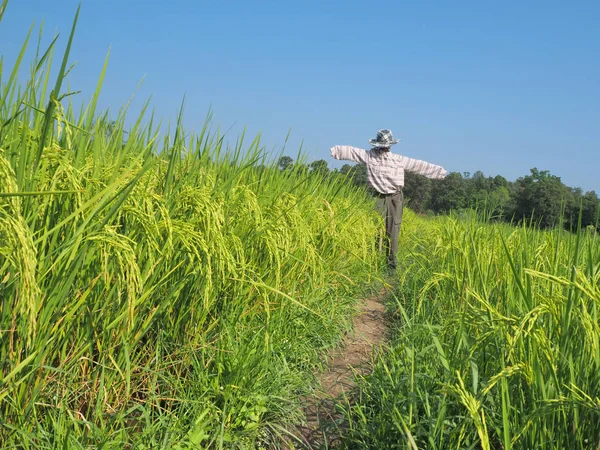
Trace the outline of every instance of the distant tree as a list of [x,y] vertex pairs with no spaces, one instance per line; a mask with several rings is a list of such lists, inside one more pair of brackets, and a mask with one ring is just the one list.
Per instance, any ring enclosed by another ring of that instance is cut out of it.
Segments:
[[465,208],[467,204],[466,185],[463,176],[457,172],[451,172],[443,180],[432,180],[431,201],[431,207],[434,212],[439,213],[447,213],[452,210]]
[[358,164],[353,166],[353,179],[356,185],[364,188],[370,191],[374,191],[369,182],[367,165],[362,164]]
[[[483,190],[488,189],[489,185],[489,178],[486,178],[483,172],[479,170],[474,173],[473,174],[470,178],[474,186],[479,189]],[[467,178],[469,177],[464,177]]]
[[317,160],[310,163],[308,167],[312,174],[313,173],[320,173],[324,175],[329,173],[328,163],[325,160],[321,159],[322,160]]
[[493,187],[495,188],[502,187],[508,188],[509,187],[509,183],[505,178],[500,175],[495,175],[497,176],[493,177],[491,182]]
[[592,226],[598,230],[600,230],[598,221],[599,221],[600,200],[597,195],[594,191],[589,191],[584,194],[582,200],[582,227]]
[[561,214],[561,204],[564,200],[566,196],[566,188],[559,177],[552,175],[547,171],[540,171],[536,168],[532,168],[530,175],[517,179],[516,184],[517,189],[516,194],[516,208],[515,212],[517,220],[528,220],[532,217],[543,228],[547,228],[559,225]]
[[466,207],[477,210],[487,216],[485,217],[496,219],[502,219],[511,215],[511,199],[507,180],[500,176],[492,177],[487,177],[480,171],[476,171],[472,176],[463,178],[465,184],[466,202]]
[[598,217],[599,199],[594,191],[586,192],[584,195],[581,188],[567,188],[567,193],[564,205],[564,209],[565,229],[572,231],[576,231],[579,226],[579,217],[581,213],[581,228],[590,227],[597,228],[598,224]]
[[487,192],[487,196],[484,205],[492,218],[505,220],[511,218],[513,209],[510,194],[508,187],[500,186],[501,187],[494,188]]
[[489,190],[489,180],[484,175],[482,171],[476,171],[471,177],[469,173],[463,173],[463,180],[465,184],[468,197],[474,196],[476,192],[484,192]]
[[309,169],[307,165],[303,163],[296,163],[293,165],[293,169],[299,174],[302,175],[306,175],[309,171]]
[[368,190],[371,190],[368,180],[367,169],[364,164],[355,164],[357,165],[344,164],[339,171],[340,175],[346,176],[351,179],[354,185],[364,188]]
[[283,156],[279,158],[278,162],[278,166],[281,171],[285,170],[292,167],[294,162],[292,158],[289,156]]
[[431,179],[424,176],[408,172],[405,172],[403,193],[409,207],[416,212],[426,212],[429,208],[431,199],[432,183]]
[[568,230],[575,231],[577,230],[579,222],[579,217],[582,205],[583,197],[583,193],[581,188],[573,188],[565,186],[561,205],[563,212],[564,227]]
[[352,170],[354,166],[349,164],[344,164],[339,171],[340,174],[343,175],[347,176],[351,176],[352,172]]

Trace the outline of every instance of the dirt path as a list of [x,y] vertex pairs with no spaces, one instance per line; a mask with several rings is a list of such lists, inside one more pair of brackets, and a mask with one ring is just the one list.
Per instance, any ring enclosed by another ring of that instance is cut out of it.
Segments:
[[354,377],[353,372],[366,373],[373,348],[385,340],[387,329],[385,318],[384,298],[387,291],[383,288],[379,293],[362,301],[359,307],[360,311],[354,319],[353,324],[353,330],[345,339],[344,345],[331,351],[328,356],[328,369],[317,376],[320,386],[313,396],[306,399],[305,411],[307,418],[307,424],[299,430],[305,445],[297,448],[316,449],[323,447],[326,440],[328,449],[334,436],[329,435],[325,426],[337,418],[334,409],[334,399],[348,393],[354,386]]

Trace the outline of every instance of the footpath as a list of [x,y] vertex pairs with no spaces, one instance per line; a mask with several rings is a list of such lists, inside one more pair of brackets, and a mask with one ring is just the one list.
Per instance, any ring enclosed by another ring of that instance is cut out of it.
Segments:
[[359,312],[353,320],[353,329],[346,337],[343,344],[329,353],[327,359],[329,363],[327,369],[318,375],[319,387],[312,396],[305,399],[306,403],[304,407],[307,420],[306,424],[297,430],[297,436],[302,440],[302,444],[297,444],[291,448],[311,450],[335,447],[339,430],[335,425],[340,419],[335,410],[335,400],[350,395],[355,385],[354,381],[355,373],[366,374],[370,367],[371,354],[374,348],[385,341],[388,328],[385,315],[384,301],[388,291],[382,288],[376,295],[362,300],[359,305]]

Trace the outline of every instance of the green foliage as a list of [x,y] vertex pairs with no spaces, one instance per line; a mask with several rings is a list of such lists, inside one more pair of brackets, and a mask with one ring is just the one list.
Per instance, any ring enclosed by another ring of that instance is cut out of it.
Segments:
[[293,159],[289,156],[284,156],[280,157],[277,164],[280,170],[286,170],[291,167],[292,167],[293,163]]
[[321,159],[320,160],[316,160],[312,162],[308,165],[309,170],[313,173],[317,173],[321,175],[325,175],[329,174],[329,171],[328,164],[325,160]]
[[184,133],[180,118],[170,134],[161,138],[156,125],[142,113],[127,131],[124,109],[113,121],[94,112],[104,71],[92,101],[77,113],[61,91],[69,71],[59,70],[53,93],[48,93],[53,44],[33,62],[29,80],[21,87],[14,77],[0,77],[0,297],[0,441],[2,448],[250,448],[275,442],[286,425],[301,420],[299,397],[310,389],[311,375],[326,348],[333,346],[353,313],[355,293],[378,267],[374,249],[380,219],[373,211],[373,200],[340,178],[325,178],[293,166],[284,171],[269,163],[257,139],[228,148],[221,134],[212,132],[208,123],[198,135]]
[[424,213],[431,207],[432,184],[432,180],[420,175],[408,172],[405,172],[405,182],[403,191],[404,195],[407,200],[407,206],[411,208],[414,211]]
[[544,228],[552,227],[558,225],[561,218],[561,203],[565,202],[566,191],[559,177],[552,175],[547,171],[539,171],[535,168],[533,168],[530,175],[518,179],[516,185],[518,193],[515,212],[517,216],[525,218],[529,217],[533,218]]
[[467,207],[467,191],[463,176],[459,173],[454,172],[447,175],[444,179],[440,180],[433,184],[431,196],[431,205],[433,210],[442,213],[447,213],[453,210]]
[[373,373],[358,379],[359,387],[355,403],[340,403],[338,407],[345,415],[343,448],[413,448],[595,449],[600,447],[600,384],[598,376],[600,369],[600,290],[600,241],[596,235],[587,233],[573,234],[557,230],[546,232],[527,227],[515,228],[500,223],[485,224],[474,219],[462,220],[451,217],[424,220],[409,212],[405,218],[401,246],[402,266],[396,299],[390,307],[396,326],[390,348],[375,359]]
[[583,226],[591,226],[600,229],[598,222],[600,210],[600,203],[598,199],[597,195],[594,191],[590,191],[585,193],[582,199],[582,222]]
[[339,172],[341,175],[349,178],[355,186],[360,187],[365,190],[372,193],[374,192],[368,181],[368,175],[366,166],[363,164],[356,164],[352,165],[348,164],[344,164]]
[[598,229],[598,218],[600,201],[594,191],[584,193],[578,188],[571,188],[563,184],[559,177],[552,175],[547,171],[540,171],[533,167],[530,175],[520,178],[515,182],[509,182],[501,176],[485,177],[482,172],[475,172],[472,176],[468,174],[451,173],[443,180],[430,180],[414,174],[406,173],[404,191],[409,206],[418,212],[432,212],[438,214],[447,214],[451,211],[458,211],[469,209],[480,211],[487,218],[519,223],[533,223],[542,228],[549,228],[560,226],[572,231],[577,230],[580,213],[583,227],[591,226]]

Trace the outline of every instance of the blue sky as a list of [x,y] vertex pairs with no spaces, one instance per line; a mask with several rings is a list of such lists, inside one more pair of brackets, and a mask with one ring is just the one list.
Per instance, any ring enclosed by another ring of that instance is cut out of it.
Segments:
[[[600,28],[600,1],[415,2],[397,1],[291,1],[88,0],[83,3],[71,60],[78,62],[68,81],[86,99],[93,90],[109,47],[113,47],[100,105],[115,111],[131,97],[141,79],[145,78],[132,107],[134,111],[150,97],[158,116],[174,122],[184,93],[186,97],[185,127],[199,130],[210,107],[214,113],[214,124],[230,130],[232,142],[245,125],[252,136],[261,130],[267,148],[280,148],[291,128],[287,153],[294,157],[302,141],[310,159],[326,159],[332,168],[342,165],[329,156],[328,148],[338,143],[366,147],[379,128],[389,128],[402,140],[393,151],[439,164],[451,171],[482,171],[487,175],[500,174],[513,181],[534,166],[560,176],[566,184],[600,192]],[[0,28],[0,52],[5,58],[5,67],[10,67],[30,25],[44,21],[45,39],[49,42],[54,32],[61,32],[61,49],[65,44],[78,0],[11,0]]]

